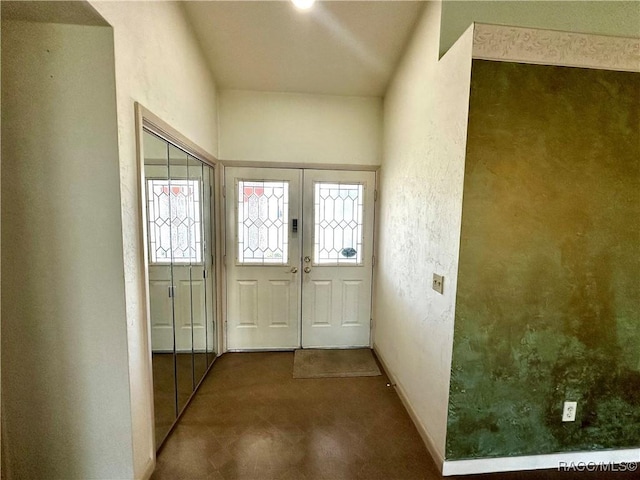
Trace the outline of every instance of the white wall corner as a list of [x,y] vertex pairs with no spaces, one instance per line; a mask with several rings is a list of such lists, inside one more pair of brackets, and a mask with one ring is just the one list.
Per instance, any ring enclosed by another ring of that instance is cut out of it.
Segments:
[[135,480],[149,480],[151,477],[155,469],[156,463],[155,458],[151,458],[146,464],[142,470],[142,472],[140,476],[135,478],[137,479]]
[[[467,31],[441,59],[438,54],[441,3],[428,1],[385,96],[384,111],[384,141],[379,216],[385,224],[378,238],[379,261],[376,274],[375,325],[374,348],[396,386],[397,391],[435,463],[441,469],[444,459],[458,262],[470,79],[472,59],[472,30]],[[444,294],[434,292],[428,279],[434,272],[445,276]]]
[[640,72],[640,38],[630,38],[567,32],[530,28],[475,23],[473,49],[473,58],[487,60],[562,66],[636,72]]
[[395,389],[424,443],[441,474],[445,463],[444,454],[438,447],[425,426],[420,419],[409,399],[404,388],[401,383],[385,362],[384,358],[377,347],[374,342],[373,349],[384,370]]
[[454,44],[440,57],[439,62],[443,61],[449,54],[454,56],[449,52],[461,49],[470,49],[472,53],[469,59],[475,58],[475,44],[476,26],[480,24],[473,22],[469,26],[458,38]]

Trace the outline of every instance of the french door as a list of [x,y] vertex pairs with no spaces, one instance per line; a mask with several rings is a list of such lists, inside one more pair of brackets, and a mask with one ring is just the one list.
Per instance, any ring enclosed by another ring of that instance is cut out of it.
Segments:
[[302,347],[324,348],[370,346],[370,327],[375,172],[227,167],[225,171],[227,223],[226,228],[227,302],[227,342],[229,350],[288,349]]

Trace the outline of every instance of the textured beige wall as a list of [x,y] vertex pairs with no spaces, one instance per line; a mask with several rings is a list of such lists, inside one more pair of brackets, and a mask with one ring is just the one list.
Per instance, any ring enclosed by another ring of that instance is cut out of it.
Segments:
[[146,313],[140,239],[142,229],[139,204],[140,186],[136,156],[134,102],[138,101],[185,136],[212,154],[217,155],[217,96],[214,81],[199,47],[191,32],[180,5],[174,2],[91,2],[96,9],[113,27],[115,50],[115,61],[122,202],[122,221],[126,294],[126,312],[128,332],[135,476],[139,478],[150,465],[154,457],[154,440],[152,434],[150,375]]
[[2,280],[2,407],[10,478],[28,479],[55,478],[132,478],[132,430],[128,372],[124,282],[112,35],[111,28],[6,21],[2,23],[2,262],[5,271]]
[[471,1],[445,0],[443,4],[443,10],[441,22],[442,28],[440,38],[440,54],[446,52],[456,40],[469,26],[472,22],[529,27],[556,30],[614,36],[640,37],[640,2],[636,1],[506,1],[485,1],[481,0]]
[[[468,104],[471,66],[472,32],[468,32],[442,60],[438,62],[440,3],[428,3],[414,36],[389,88],[384,105],[384,140],[380,203],[380,229],[376,271],[374,343],[426,434],[434,454],[442,460],[444,454],[458,256]],[[445,275],[444,295],[437,294],[431,287],[433,272]]]
[[238,160],[280,162],[379,165],[381,157],[382,99],[375,97],[360,97],[225,90],[220,93],[220,158],[224,160]]

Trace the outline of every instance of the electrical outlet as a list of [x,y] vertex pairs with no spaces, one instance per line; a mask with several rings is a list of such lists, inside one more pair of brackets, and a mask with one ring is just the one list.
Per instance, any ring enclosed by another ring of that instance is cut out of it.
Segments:
[[443,290],[444,276],[433,273],[433,280],[432,289],[441,294],[443,294]]
[[565,401],[563,410],[562,419],[563,422],[570,422],[575,421],[576,412],[577,408],[577,402],[573,401]]

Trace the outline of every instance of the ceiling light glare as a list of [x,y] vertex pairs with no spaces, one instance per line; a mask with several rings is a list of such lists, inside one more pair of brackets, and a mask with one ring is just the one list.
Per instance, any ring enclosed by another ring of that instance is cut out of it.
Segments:
[[315,2],[315,0],[292,0],[292,1],[296,8],[300,9],[301,10],[306,10],[310,9]]

